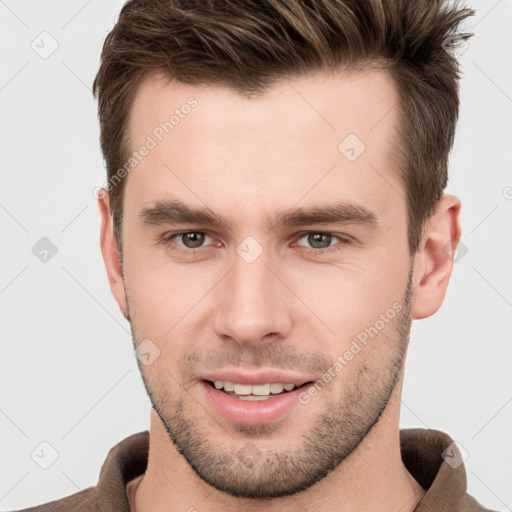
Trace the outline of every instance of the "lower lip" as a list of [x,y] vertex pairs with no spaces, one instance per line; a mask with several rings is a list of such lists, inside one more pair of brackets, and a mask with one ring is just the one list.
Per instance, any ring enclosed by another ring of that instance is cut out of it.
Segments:
[[236,398],[231,396],[222,391],[215,388],[206,381],[201,381],[201,385],[205,391],[207,398],[212,404],[218,413],[230,421],[236,423],[248,425],[268,423],[279,419],[293,408],[298,402],[298,396],[303,391],[302,386],[291,391],[276,395],[270,395],[269,399],[252,401]]

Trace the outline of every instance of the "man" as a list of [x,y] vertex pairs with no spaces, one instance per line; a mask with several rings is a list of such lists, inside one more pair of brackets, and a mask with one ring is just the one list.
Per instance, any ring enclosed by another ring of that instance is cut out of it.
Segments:
[[98,485],[66,498],[29,510],[150,511],[290,510],[407,512],[487,510],[466,492],[465,471],[458,448],[446,433],[424,429],[399,430],[400,399],[411,321],[432,316],[442,305],[452,270],[453,256],[460,238],[460,200],[443,192],[458,113],[458,65],[451,48],[469,35],[457,35],[458,26],[473,11],[438,0],[352,2],[347,0],[183,1],[134,0],[127,3],[105,43],[93,90],[98,95],[102,145],[109,181],[97,196],[102,219],[101,246],[111,289],[130,326],[141,372],[152,406],[150,431],[134,434],[112,448],[102,468]]

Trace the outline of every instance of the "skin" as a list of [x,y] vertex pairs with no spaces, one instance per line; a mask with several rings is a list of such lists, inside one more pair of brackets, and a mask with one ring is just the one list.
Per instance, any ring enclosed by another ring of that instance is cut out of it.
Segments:
[[[425,493],[401,462],[399,440],[400,399],[411,321],[433,315],[443,302],[454,262],[445,246],[451,242],[453,252],[460,238],[460,201],[453,195],[444,195],[424,229],[419,251],[411,258],[408,247],[405,190],[396,173],[390,155],[397,120],[395,84],[384,70],[371,70],[355,74],[313,75],[274,85],[263,95],[249,100],[223,87],[187,86],[149,75],[139,87],[133,106],[130,133],[133,149],[140,147],[156,126],[193,96],[199,104],[128,174],[125,189],[122,268],[113,232],[108,193],[98,200],[101,214],[101,247],[112,292],[126,318],[130,321],[135,346],[149,338],[161,353],[148,367],[138,362],[152,405],[148,467],[136,490],[136,512],[197,509],[202,512],[239,510],[412,511]],[[290,368],[316,381],[367,327],[371,326],[395,304],[400,304],[400,311],[307,405],[297,404],[285,418],[262,426],[236,424],[217,414],[199,385],[203,372],[230,368],[249,370]],[[374,229],[358,224],[308,224],[269,229],[275,216],[287,208],[327,204],[342,200],[355,202],[374,212],[380,225]],[[146,225],[137,218],[142,208],[170,196],[198,209],[206,206],[232,224],[232,230],[198,224]],[[352,163],[337,148],[350,132],[363,141],[367,149]],[[235,248],[248,236],[252,236],[264,252],[250,264],[240,257]],[[183,230],[209,234],[197,248],[182,237],[166,246],[161,237]],[[334,235],[329,242],[315,242],[308,234],[322,232]],[[335,236],[350,237],[350,245]]]

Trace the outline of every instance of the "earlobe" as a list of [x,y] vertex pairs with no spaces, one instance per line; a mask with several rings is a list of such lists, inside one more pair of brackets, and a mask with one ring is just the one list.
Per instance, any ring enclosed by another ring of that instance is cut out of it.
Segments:
[[123,271],[120,259],[120,256],[113,230],[113,224],[109,196],[108,192],[104,191],[98,199],[98,205],[101,219],[100,236],[100,242],[101,250],[106,269],[111,290],[121,310],[124,317],[128,319],[126,299],[124,287]]
[[458,198],[452,195],[446,194],[439,201],[434,212],[426,223],[423,233],[420,249],[415,257],[414,270],[414,288],[411,309],[411,315],[413,319],[420,319],[429,317],[438,311],[443,302],[453,268],[454,255],[461,236],[460,215],[461,204]]

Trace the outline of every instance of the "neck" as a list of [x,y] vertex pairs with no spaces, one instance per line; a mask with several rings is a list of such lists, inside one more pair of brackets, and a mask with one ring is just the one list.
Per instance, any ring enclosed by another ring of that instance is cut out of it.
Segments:
[[276,512],[283,509],[288,511],[321,510],[328,512],[360,511],[373,512],[412,512],[426,492],[408,472],[401,459],[398,421],[400,406],[401,383],[399,381],[385,410],[373,428],[356,449],[334,470],[323,479],[308,489],[292,496],[262,501],[234,497],[214,489],[197,476],[171,441],[156,411],[151,411],[150,444],[147,469],[137,488],[134,501],[136,512],[162,512],[172,510],[199,510],[203,512],[227,512],[243,510],[249,512]]

